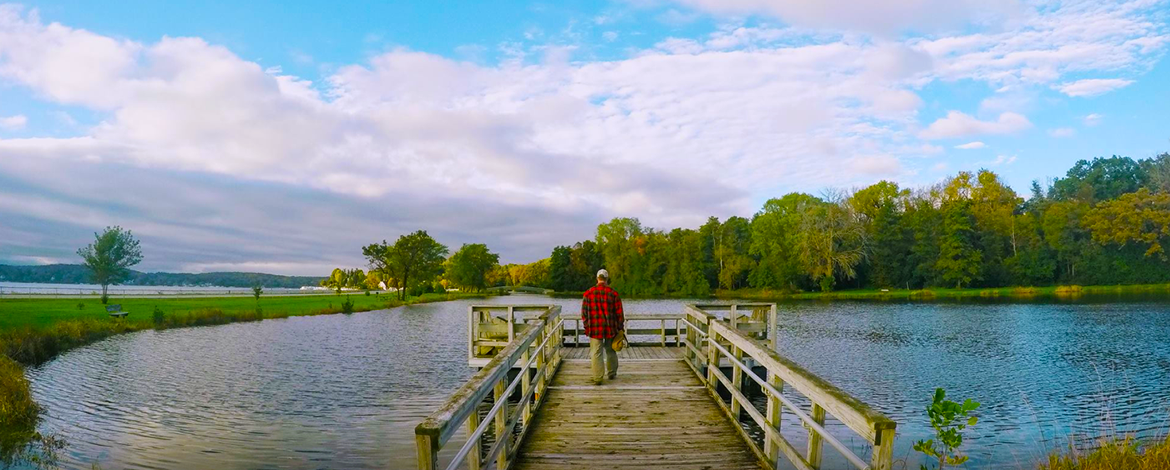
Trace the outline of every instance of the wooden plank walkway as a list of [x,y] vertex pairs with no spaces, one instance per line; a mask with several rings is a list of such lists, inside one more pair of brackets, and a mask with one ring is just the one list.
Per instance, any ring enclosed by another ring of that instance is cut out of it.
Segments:
[[591,374],[587,348],[563,348],[566,359],[550,385],[546,401],[536,413],[531,432],[521,444],[514,469],[672,468],[693,469],[761,469],[762,465],[734,427],[714,402],[703,384],[680,358],[678,348],[648,347],[630,347],[620,353],[618,378],[599,386],[590,385]]
[[[629,347],[618,352],[619,364],[628,360],[669,359],[680,360],[683,348],[673,347],[649,346],[639,346],[635,347]],[[566,359],[577,360],[589,360],[589,349],[586,345],[585,347],[565,347],[561,349],[562,357]]]

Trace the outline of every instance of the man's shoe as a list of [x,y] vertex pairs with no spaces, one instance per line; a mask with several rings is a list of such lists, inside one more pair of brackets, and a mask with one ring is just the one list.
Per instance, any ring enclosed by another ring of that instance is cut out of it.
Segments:
[[603,384],[604,383],[600,380],[592,380],[591,383],[595,386],[599,386]]
[[609,380],[613,380],[616,379],[617,375],[615,372],[614,374],[612,374],[607,377]]

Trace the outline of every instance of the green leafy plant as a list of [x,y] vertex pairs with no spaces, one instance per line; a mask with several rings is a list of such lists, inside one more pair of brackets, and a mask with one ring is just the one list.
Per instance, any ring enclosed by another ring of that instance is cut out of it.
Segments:
[[80,302],[77,305],[77,309],[79,310],[83,310],[85,306],[84,303]]
[[258,301],[260,297],[263,292],[263,287],[258,285],[252,287],[253,294],[256,300]]
[[[968,460],[968,456],[960,454],[958,450],[963,441],[962,433],[967,427],[975,425],[978,421],[977,417],[968,414],[979,407],[980,403],[967,399],[961,404],[945,399],[945,389],[939,388],[934,392],[933,400],[927,411],[936,434],[934,439],[916,441],[912,449],[938,460],[938,470],[945,469],[948,465],[953,466],[961,465]],[[927,465],[920,465],[921,470],[928,470]]]
[[352,314],[354,311],[354,304],[349,295],[347,295],[346,301],[342,303],[341,307],[342,313],[347,314]]
[[156,305],[153,310],[152,317],[154,324],[158,325],[164,322],[165,316],[165,312]]

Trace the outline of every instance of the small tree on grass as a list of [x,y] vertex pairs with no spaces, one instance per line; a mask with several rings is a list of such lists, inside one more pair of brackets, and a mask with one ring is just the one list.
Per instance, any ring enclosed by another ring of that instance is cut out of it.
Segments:
[[257,302],[263,292],[263,287],[258,285],[252,287],[253,295]]
[[106,228],[104,232],[95,234],[95,242],[78,250],[78,255],[82,257],[85,265],[90,269],[93,282],[102,286],[101,303],[106,304],[108,300],[108,286],[112,284],[119,284],[129,278],[131,267],[141,262],[142,256],[138,240],[133,237],[131,232],[115,226]]

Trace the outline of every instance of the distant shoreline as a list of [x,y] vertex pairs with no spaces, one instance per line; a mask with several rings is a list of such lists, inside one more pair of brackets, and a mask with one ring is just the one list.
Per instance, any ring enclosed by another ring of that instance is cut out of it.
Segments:
[[[1052,299],[1071,300],[1087,296],[1130,295],[1170,295],[1170,283],[1164,284],[1069,286],[976,288],[957,289],[953,288],[903,289],[865,289],[824,292],[787,292],[753,288],[730,290],[720,290],[706,296],[669,294],[661,295],[638,295],[622,294],[624,298],[641,299],[702,298],[724,300],[789,301],[865,300],[870,301],[898,301],[927,302],[943,300],[962,300],[993,299],[1016,300]],[[551,296],[561,298],[580,297],[584,292],[553,292]]]

